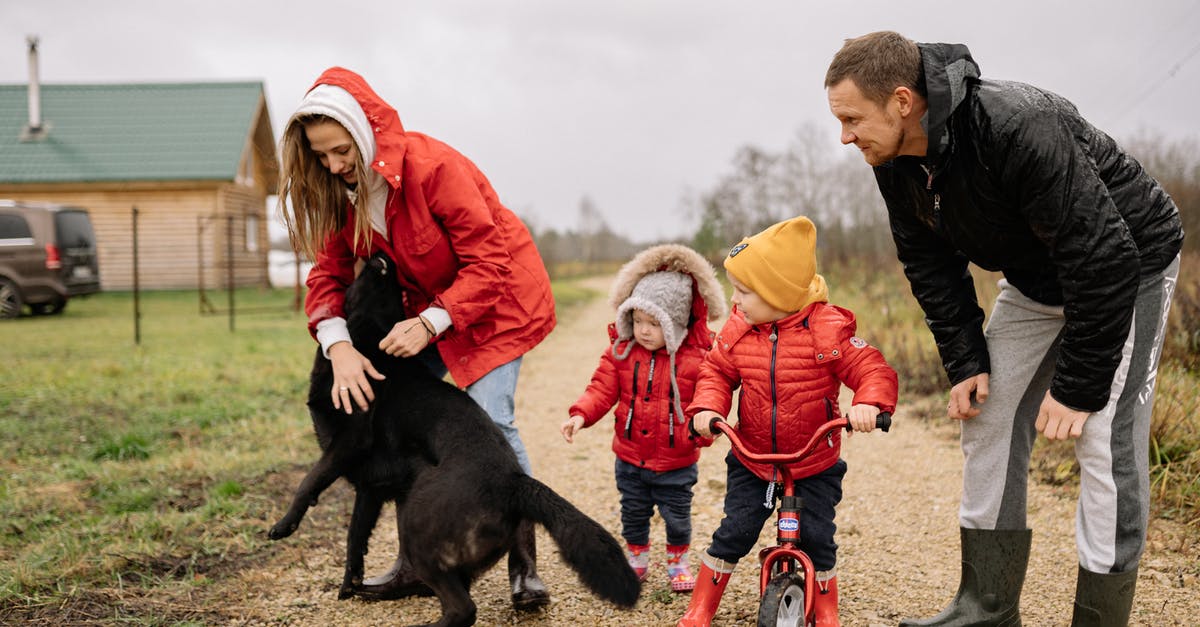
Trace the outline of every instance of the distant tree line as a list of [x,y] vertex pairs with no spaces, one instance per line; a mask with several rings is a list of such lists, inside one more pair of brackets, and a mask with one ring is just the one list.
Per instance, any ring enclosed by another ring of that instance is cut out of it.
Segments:
[[585,196],[580,203],[576,228],[562,231],[551,228],[540,230],[533,224],[529,224],[537,246],[552,278],[562,278],[579,275],[593,274],[613,269],[638,252],[646,243],[634,242],[612,231],[602,214],[590,197]]
[[[808,216],[817,225],[821,260],[825,263],[883,264],[895,262],[895,251],[882,202],[871,170],[856,150],[837,150],[829,129],[809,122],[800,127],[783,150],[773,151],[752,145],[743,146],[734,153],[729,170],[709,188],[689,193],[680,203],[695,231],[684,241],[718,265],[729,248],[745,236],[753,234],[778,221],[798,215]],[[534,229],[536,242],[553,275],[590,273],[614,267],[651,242],[634,242],[612,231],[591,199],[586,197],[581,201],[577,228],[564,231]],[[1161,183],[1180,208],[1186,233],[1185,250],[1200,251],[1200,138],[1189,138],[1167,141],[1161,134],[1143,133],[1122,144]]]

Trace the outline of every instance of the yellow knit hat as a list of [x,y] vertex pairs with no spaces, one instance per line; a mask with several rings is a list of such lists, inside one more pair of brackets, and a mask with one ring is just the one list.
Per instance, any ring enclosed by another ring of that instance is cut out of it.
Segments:
[[813,302],[827,302],[827,288],[823,277],[816,272],[816,228],[807,217],[797,217],[773,225],[755,235],[744,239],[731,249],[724,261],[724,267],[731,275],[774,308],[784,312],[797,312]]

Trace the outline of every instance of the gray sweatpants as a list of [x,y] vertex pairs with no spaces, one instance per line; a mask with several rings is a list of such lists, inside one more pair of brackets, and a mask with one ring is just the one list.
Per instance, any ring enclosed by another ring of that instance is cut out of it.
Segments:
[[[1089,417],[1074,447],[1081,474],[1075,533],[1080,566],[1097,573],[1124,572],[1136,568],[1144,547],[1149,507],[1148,441],[1158,361],[1179,266],[1178,257],[1162,274],[1140,281],[1132,325],[1106,406]],[[978,416],[963,422],[961,438],[964,457],[964,483],[960,514],[961,527],[974,529],[1026,529],[1026,491],[1031,448],[1036,435],[1035,420],[1053,375],[1064,323],[1063,308],[1036,303],[1002,280],[1001,289],[985,330],[991,362],[989,397]]]

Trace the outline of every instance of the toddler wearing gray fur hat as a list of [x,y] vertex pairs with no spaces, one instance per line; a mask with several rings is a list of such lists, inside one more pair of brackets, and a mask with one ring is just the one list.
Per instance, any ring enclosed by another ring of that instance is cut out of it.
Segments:
[[693,393],[701,361],[712,344],[713,335],[707,324],[725,317],[725,298],[712,266],[696,252],[684,246],[671,244],[652,247],[639,253],[619,271],[610,293],[610,303],[616,310],[615,321],[608,326],[610,346],[605,350],[586,390],[569,410],[569,418],[560,426],[564,438],[569,444],[580,429],[594,425],[616,406],[612,447],[617,457],[615,473],[621,500],[622,531],[631,568],[644,580],[649,569],[650,519],[656,506],[665,522],[667,575],[674,592],[690,592],[696,583],[687,558],[690,545],[692,489],[697,480],[700,449],[712,441],[690,434],[684,413]]

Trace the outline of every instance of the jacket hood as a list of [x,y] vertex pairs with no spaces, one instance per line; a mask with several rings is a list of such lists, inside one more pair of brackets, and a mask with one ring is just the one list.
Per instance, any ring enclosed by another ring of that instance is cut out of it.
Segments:
[[960,104],[966,99],[970,85],[980,78],[979,66],[973,59],[968,48],[961,44],[931,43],[917,43],[921,55],[926,91],[927,110],[922,120],[928,139],[927,162],[937,164],[948,150],[951,142],[947,121]]
[[344,68],[335,66],[324,71],[313,84],[310,91],[320,85],[330,85],[342,88],[352,96],[362,109],[374,136],[376,147],[374,156],[370,166],[394,187],[399,187],[402,176],[402,163],[406,151],[405,132],[397,111],[381,98],[359,74]]
[[726,317],[725,292],[717,279],[713,266],[694,250],[680,244],[663,244],[646,249],[637,254],[619,270],[610,289],[609,302],[615,311],[630,297],[639,281],[648,274],[661,271],[681,272],[691,276],[693,281],[692,316],[691,328],[701,327],[707,337],[707,322],[715,322]]

